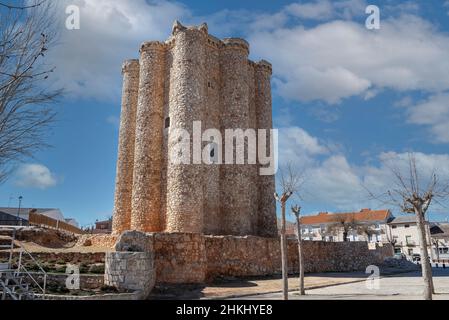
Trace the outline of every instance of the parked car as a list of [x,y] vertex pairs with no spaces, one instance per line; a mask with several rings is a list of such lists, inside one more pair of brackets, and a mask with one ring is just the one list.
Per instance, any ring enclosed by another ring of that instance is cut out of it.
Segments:
[[419,262],[421,261],[421,257],[420,254],[413,254],[412,257],[412,261],[415,262]]

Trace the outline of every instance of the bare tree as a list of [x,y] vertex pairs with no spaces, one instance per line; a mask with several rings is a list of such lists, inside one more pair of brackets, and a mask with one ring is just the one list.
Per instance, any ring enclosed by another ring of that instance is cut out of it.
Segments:
[[376,230],[375,225],[368,223],[358,223],[356,227],[357,234],[360,235],[365,235],[367,239],[368,243],[371,239],[375,234],[376,236],[382,234],[383,231],[380,231]]
[[304,276],[304,259],[302,243],[301,226],[301,207],[297,205],[293,206],[292,207],[292,212],[295,216],[296,218],[297,234],[298,248],[299,270],[299,294],[301,295],[305,295]]
[[327,230],[325,231],[329,234],[332,234],[336,236],[342,231],[343,241],[346,242],[348,241],[348,236],[351,231],[357,231],[358,224],[355,219],[355,214],[335,214],[332,215],[330,224],[327,225]]
[[301,175],[293,168],[291,163],[288,163],[285,169],[280,168],[280,186],[282,190],[281,197],[275,192],[275,198],[281,205],[281,229],[280,233],[281,243],[282,274],[283,284],[283,299],[288,301],[288,275],[287,252],[286,225],[286,204],[290,197],[296,192],[297,192],[301,183]]
[[0,183],[6,179],[11,172],[15,163],[33,155],[38,150],[48,146],[44,141],[50,125],[55,120],[55,113],[50,106],[61,93],[61,90],[50,90],[49,75],[55,70],[45,63],[46,54],[49,48],[55,43],[57,36],[56,18],[52,16],[53,6],[52,2],[47,0],[35,0],[26,2],[21,2],[22,6],[12,5],[4,1],[0,1],[0,142]]
[[405,213],[415,215],[419,233],[422,273],[424,284],[424,299],[431,300],[434,289],[432,277],[432,272],[428,250],[428,244],[425,215],[432,203],[440,203],[449,197],[449,184],[440,182],[435,171],[431,176],[426,183],[422,184],[416,162],[416,158],[414,154],[410,153],[408,157],[408,164],[406,169],[406,173],[397,168],[390,168],[394,178],[394,188],[381,195],[377,196],[370,192],[372,197],[386,203],[397,206]]

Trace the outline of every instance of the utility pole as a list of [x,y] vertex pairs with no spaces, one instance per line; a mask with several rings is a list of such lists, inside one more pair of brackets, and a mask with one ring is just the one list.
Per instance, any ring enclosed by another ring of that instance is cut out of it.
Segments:
[[19,203],[17,215],[18,221],[20,221],[20,225],[22,225],[21,221],[22,221],[20,217],[21,204],[23,197],[21,196],[19,196]]

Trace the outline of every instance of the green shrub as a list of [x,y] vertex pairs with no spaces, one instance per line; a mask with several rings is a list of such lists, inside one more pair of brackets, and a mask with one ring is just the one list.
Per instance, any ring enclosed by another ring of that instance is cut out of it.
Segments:
[[94,274],[104,274],[105,270],[105,266],[103,265],[92,265],[89,270],[89,273]]

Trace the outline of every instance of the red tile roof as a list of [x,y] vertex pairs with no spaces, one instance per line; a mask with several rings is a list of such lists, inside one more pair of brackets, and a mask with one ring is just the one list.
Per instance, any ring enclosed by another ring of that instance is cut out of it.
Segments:
[[306,225],[314,225],[319,224],[334,223],[338,221],[348,221],[352,220],[361,222],[364,221],[386,221],[390,217],[391,213],[389,210],[377,210],[363,209],[359,212],[337,213],[332,214],[325,212],[312,216],[305,216],[301,218],[301,224]]

